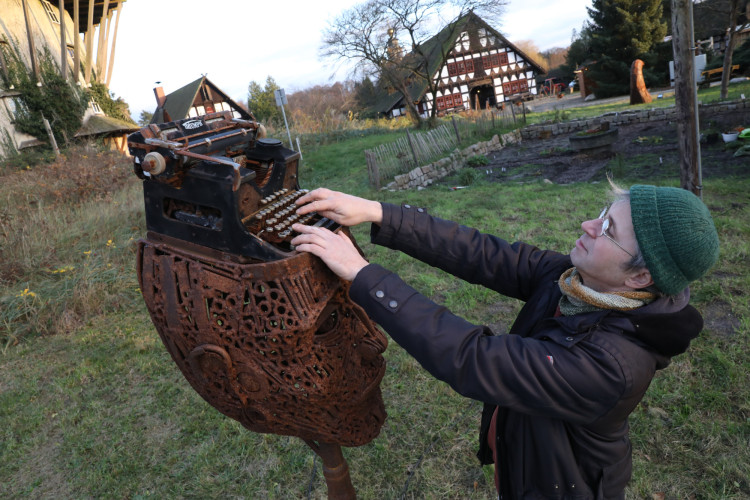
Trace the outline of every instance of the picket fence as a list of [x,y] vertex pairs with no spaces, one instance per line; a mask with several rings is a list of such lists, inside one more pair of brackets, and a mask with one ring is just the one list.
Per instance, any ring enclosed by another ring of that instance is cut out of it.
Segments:
[[492,110],[459,119],[451,116],[451,122],[429,131],[413,133],[407,130],[405,135],[394,142],[382,144],[364,152],[371,185],[379,190],[382,183],[417,167],[429,164],[446,155],[458,147],[462,140],[469,140],[475,137],[485,137],[494,130],[511,128],[525,123],[525,108],[521,107],[517,112],[511,105],[501,110]]

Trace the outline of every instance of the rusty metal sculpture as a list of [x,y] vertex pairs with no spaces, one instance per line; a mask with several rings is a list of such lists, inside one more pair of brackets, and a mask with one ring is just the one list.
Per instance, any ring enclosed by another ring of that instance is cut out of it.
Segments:
[[[138,243],[138,276],[143,296],[158,334],[187,381],[214,408],[253,431],[301,437],[322,459],[329,498],[353,498],[355,494],[340,447],[365,445],[377,436],[386,417],[379,386],[385,370],[383,352],[388,341],[358,306],[348,300],[348,284],[335,276],[316,256],[295,252],[288,243],[292,236],[287,219],[293,218],[293,201],[300,193],[296,178],[298,154],[260,137],[263,130],[254,122],[235,121],[225,112],[200,118],[147,127],[128,138],[136,172],[144,181],[148,237]],[[331,221],[315,216],[305,223],[332,225]]]
[[641,59],[635,59],[631,66],[630,93],[630,104],[650,103],[653,99],[646,87],[642,69],[643,69],[644,63]]

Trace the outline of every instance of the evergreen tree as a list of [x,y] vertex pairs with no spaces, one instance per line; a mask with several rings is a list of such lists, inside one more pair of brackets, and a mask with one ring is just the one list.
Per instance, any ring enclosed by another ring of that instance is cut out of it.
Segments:
[[367,118],[373,118],[377,116],[377,112],[374,109],[377,97],[377,92],[373,83],[369,77],[365,77],[362,81],[355,84],[355,98],[360,117]]
[[580,32],[573,30],[572,39],[565,58],[565,63],[561,67],[565,74],[572,75],[581,65],[592,61],[591,52],[591,35],[589,23],[584,21],[584,25]]
[[[589,75],[596,84],[595,94],[599,97],[629,94],[630,68],[633,61],[638,58],[653,61],[654,57],[651,53],[657,43],[662,41],[667,31],[667,25],[662,16],[662,0],[593,0],[592,7],[587,9],[590,19],[591,51],[592,59],[596,62],[592,65]],[[656,79],[649,67],[644,67],[644,76],[647,85]]]
[[272,77],[268,76],[264,87],[261,87],[257,82],[253,81],[248,85],[248,99],[247,104],[249,109],[258,120],[265,123],[278,123],[283,121],[282,113],[280,109],[276,104],[274,92],[280,88]]

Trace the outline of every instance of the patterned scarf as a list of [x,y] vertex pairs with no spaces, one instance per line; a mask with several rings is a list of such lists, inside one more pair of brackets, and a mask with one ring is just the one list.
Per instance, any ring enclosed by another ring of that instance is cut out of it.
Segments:
[[563,294],[559,304],[560,310],[563,315],[568,316],[580,313],[604,310],[618,310],[623,311],[635,309],[651,302],[658,296],[654,293],[642,291],[616,292],[606,293],[598,292],[584,285],[575,267],[564,272],[561,276],[558,283]]

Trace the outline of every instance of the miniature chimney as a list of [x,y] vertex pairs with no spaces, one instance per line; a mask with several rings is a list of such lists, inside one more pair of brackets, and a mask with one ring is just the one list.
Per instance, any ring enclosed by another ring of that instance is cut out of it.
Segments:
[[158,108],[159,107],[163,107],[164,103],[165,105],[166,98],[163,87],[159,86],[154,88],[154,92],[156,99]]

